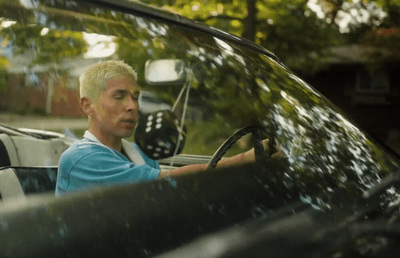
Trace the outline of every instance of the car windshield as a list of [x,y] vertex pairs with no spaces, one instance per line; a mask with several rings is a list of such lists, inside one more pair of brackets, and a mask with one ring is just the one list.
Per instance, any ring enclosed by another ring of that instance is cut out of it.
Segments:
[[[104,8],[86,3],[71,1],[0,1],[0,79],[1,85],[0,110],[19,112],[41,112],[52,116],[83,117],[79,105],[79,77],[89,66],[102,60],[116,59],[125,61],[137,71],[139,84],[143,92],[140,105],[143,114],[160,109],[173,109],[186,129],[186,143],[181,155],[211,156],[224,141],[237,130],[246,126],[259,125],[265,130],[263,137],[276,139],[285,157],[284,161],[279,161],[277,174],[284,186],[290,188],[300,179],[303,183],[297,186],[308,192],[320,191],[329,193],[333,188],[344,188],[350,191],[359,192],[368,188],[388,173],[399,168],[399,164],[331,103],[309,85],[294,75],[272,55],[265,51],[259,51],[254,47],[248,47],[239,40],[227,40],[223,33],[211,33],[175,22],[147,17],[142,14],[123,12],[116,9]],[[250,138],[245,136],[228,151],[227,157],[253,147]],[[151,72],[157,72],[156,62],[168,64],[169,74],[151,77]],[[78,138],[82,137],[84,128],[74,132]]]

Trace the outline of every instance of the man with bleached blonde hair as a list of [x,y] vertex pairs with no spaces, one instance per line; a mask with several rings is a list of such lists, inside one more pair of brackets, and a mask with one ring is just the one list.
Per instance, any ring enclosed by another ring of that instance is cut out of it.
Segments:
[[105,61],[92,66],[79,78],[80,84],[80,97],[87,97],[94,100],[97,99],[101,91],[107,87],[107,80],[117,75],[125,75],[132,78],[136,83],[137,79],[137,74],[131,66],[122,61]]
[[[80,78],[80,106],[89,119],[89,129],[85,132],[83,139],[70,146],[62,155],[59,163],[56,190],[57,196],[70,192],[87,189],[94,187],[121,184],[151,180],[166,176],[172,176],[206,169],[206,164],[198,164],[181,167],[171,171],[161,171],[158,162],[147,157],[135,143],[130,143],[124,139],[132,135],[138,120],[138,100],[141,88],[137,85],[137,76],[132,67],[122,61],[109,60],[101,62],[90,67]],[[229,158],[217,164],[217,166],[223,166],[239,164],[254,161],[254,149]],[[263,143],[265,149],[269,148],[266,139]]]

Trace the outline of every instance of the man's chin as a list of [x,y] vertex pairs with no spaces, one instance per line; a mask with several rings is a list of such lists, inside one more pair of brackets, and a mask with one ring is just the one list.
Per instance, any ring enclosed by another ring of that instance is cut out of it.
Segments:
[[135,130],[128,130],[130,131],[121,132],[120,136],[122,137],[120,138],[128,138],[132,136],[133,135],[133,131]]

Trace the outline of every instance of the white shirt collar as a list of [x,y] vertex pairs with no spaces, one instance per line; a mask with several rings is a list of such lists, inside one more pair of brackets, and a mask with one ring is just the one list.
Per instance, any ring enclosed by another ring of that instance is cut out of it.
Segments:
[[[143,158],[135,146],[134,146],[128,141],[124,139],[122,139],[122,147],[125,152],[130,160],[136,165],[138,166],[144,164],[145,164],[145,162]],[[96,136],[95,136],[87,130],[86,130],[83,136],[83,137],[95,142],[100,145],[110,149],[110,148],[99,141]]]

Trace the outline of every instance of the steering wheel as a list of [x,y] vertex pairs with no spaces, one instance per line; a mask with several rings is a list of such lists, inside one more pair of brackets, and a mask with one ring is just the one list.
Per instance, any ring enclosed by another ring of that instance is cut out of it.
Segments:
[[[217,164],[222,157],[226,152],[227,150],[231,148],[233,144],[237,142],[242,137],[250,133],[252,134],[253,146],[254,146],[255,156],[256,161],[262,165],[266,165],[268,159],[265,157],[264,150],[262,143],[262,138],[261,133],[265,131],[261,126],[256,125],[254,126],[248,126],[238,130],[227,139],[217,150],[213,155],[207,165],[206,169],[211,169],[215,168]],[[271,153],[273,153],[273,148],[274,140],[273,138],[268,142]]]

